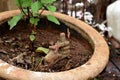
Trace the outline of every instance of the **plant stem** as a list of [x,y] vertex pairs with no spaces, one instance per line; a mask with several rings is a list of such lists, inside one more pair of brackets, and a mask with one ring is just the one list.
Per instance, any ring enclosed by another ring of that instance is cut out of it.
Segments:
[[28,19],[30,19],[30,11],[29,7],[27,7]]
[[20,0],[18,0],[19,4],[19,9],[22,11],[20,12],[24,12],[23,13],[27,18],[28,16],[24,11],[21,4]]
[[39,15],[40,17],[45,9],[42,9],[42,10]]

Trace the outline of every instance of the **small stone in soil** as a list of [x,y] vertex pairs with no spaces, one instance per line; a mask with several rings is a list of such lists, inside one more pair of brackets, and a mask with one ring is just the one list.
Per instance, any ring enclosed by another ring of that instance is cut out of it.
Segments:
[[11,45],[13,48],[17,48],[22,46],[22,44],[17,42],[12,43]]
[[25,62],[29,64],[33,63],[29,60],[27,59],[26,59]]
[[10,49],[11,52],[15,52],[15,50],[14,49]]
[[7,51],[6,51],[2,49],[0,49],[0,53],[7,54]]
[[22,40],[21,37],[18,37],[15,39]]
[[25,48],[28,49],[29,47],[29,45],[25,45]]
[[11,43],[16,39],[14,38],[10,39],[9,39],[4,42],[8,43]]

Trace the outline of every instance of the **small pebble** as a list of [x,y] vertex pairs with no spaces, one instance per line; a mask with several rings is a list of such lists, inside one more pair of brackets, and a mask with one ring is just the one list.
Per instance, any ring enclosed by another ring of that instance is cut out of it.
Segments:
[[21,37],[17,37],[18,40],[22,40]]
[[33,63],[28,59],[26,59],[25,62],[29,64]]
[[110,73],[111,73],[111,71],[107,72]]
[[16,38],[12,38],[5,41],[7,43],[12,43],[15,39]]
[[116,75],[117,74],[113,74],[114,78]]
[[7,54],[7,51],[6,51],[2,49],[0,49],[0,53]]
[[29,45],[25,45],[25,48],[28,49],[29,47]]
[[15,52],[15,50],[14,49],[10,49],[11,52]]

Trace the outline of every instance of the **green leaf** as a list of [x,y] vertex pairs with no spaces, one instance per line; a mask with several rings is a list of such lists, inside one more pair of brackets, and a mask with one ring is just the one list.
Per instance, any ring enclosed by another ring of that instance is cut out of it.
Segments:
[[[25,8],[22,10],[26,13],[28,13],[28,12],[27,8]],[[23,14],[24,14],[24,13],[23,12]]]
[[21,19],[23,15],[21,14],[18,15],[13,17],[12,18],[12,19],[8,21],[8,23],[10,26],[10,31],[15,25],[16,27],[16,25],[20,19]]
[[35,2],[31,4],[31,9],[33,13],[34,14],[38,13],[39,9],[43,8],[42,7],[42,3],[38,1]]
[[36,33],[33,29],[31,34],[33,35],[37,34]]
[[46,6],[49,11],[54,12],[56,11],[56,7],[54,6],[48,5]]
[[29,35],[30,41],[34,41],[35,40],[35,36],[32,34],[30,36]]
[[36,57],[35,62],[37,63],[41,63],[44,59],[43,55],[40,59],[37,59]]
[[50,4],[56,1],[57,0],[42,0],[40,1],[44,4],[46,4],[50,3]]
[[44,52],[46,54],[50,51],[48,50],[50,49],[42,47],[38,47],[36,50],[36,52]]
[[21,5],[23,7],[30,7],[32,2],[32,0],[16,0],[16,5],[19,6]]
[[36,26],[37,25],[39,20],[41,19],[37,18],[32,18],[34,17],[30,18],[30,23],[35,25]]
[[56,17],[55,19],[55,17],[51,15],[47,15],[47,18],[48,20],[57,24],[60,25],[59,21],[58,21]]

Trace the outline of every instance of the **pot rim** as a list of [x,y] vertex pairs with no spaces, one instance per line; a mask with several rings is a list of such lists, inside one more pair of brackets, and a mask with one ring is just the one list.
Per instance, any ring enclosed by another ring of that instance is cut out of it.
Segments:
[[[3,68],[1,69],[0,70],[0,76],[11,80],[43,80],[86,80],[92,78],[93,78],[99,74],[105,67],[108,61],[109,57],[109,49],[103,37],[94,29],[87,24],[82,21],[76,19],[72,17],[59,13],[55,12],[53,15],[59,19],[59,20],[63,22],[67,22],[66,25],[67,25],[71,28],[73,28],[83,35],[86,39],[89,39],[89,41],[94,49],[94,51],[92,57],[84,64],[76,68],[66,71],[50,73],[44,72],[39,72],[31,71],[19,68],[11,65],[5,62],[0,59],[0,68]],[[7,19],[11,17],[19,14],[20,12],[20,10],[10,10],[12,11],[7,11],[0,13],[0,22]],[[50,13],[51,12],[45,11],[44,11],[42,15],[44,16]],[[81,33],[85,32],[84,33],[84,34]],[[40,11],[39,12],[40,14]],[[75,26],[77,27],[74,27]]]

